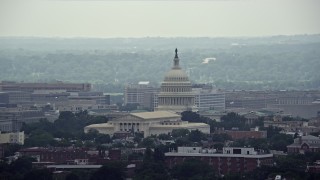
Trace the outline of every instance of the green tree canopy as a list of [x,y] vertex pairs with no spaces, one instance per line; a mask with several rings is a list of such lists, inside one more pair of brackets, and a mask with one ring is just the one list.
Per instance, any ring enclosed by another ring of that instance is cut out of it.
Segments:
[[173,178],[175,178],[179,180],[197,180],[195,179],[209,180],[216,179],[214,169],[208,164],[206,162],[195,159],[188,159],[181,164],[176,165],[172,170],[172,174]]
[[111,162],[113,163],[108,163],[104,165],[95,172],[92,175],[90,179],[91,180],[103,180],[107,179],[114,180],[121,180],[125,179],[125,173],[124,173],[126,165],[120,162]]

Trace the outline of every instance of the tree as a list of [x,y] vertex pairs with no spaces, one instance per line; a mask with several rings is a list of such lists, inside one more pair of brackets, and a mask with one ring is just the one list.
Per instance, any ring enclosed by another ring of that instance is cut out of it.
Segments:
[[275,135],[280,134],[280,131],[283,129],[281,128],[276,127],[270,126],[266,128],[267,132],[267,138],[270,138]]
[[61,112],[60,113],[58,119],[74,119],[75,118],[75,114],[70,111],[63,111]]
[[54,140],[52,134],[49,133],[42,130],[34,130],[30,135],[30,137],[25,140],[25,146],[30,146],[28,147],[34,146],[38,146],[42,147],[55,144],[54,143]]
[[216,179],[214,170],[210,165],[205,162],[195,159],[187,159],[181,164],[174,166],[171,172],[173,177],[179,180],[183,180],[200,179],[205,180]]
[[155,149],[155,153],[152,152],[150,148],[147,148],[144,156],[142,165],[138,169],[137,167],[134,179],[137,180],[165,180],[170,179],[168,171],[164,163],[164,161],[163,157],[164,157],[163,153],[160,149],[156,150]]
[[111,143],[112,142],[110,136],[111,135],[105,134],[98,134],[96,138],[95,137],[95,142],[101,144]]
[[52,172],[47,169],[33,169],[24,176],[24,180],[33,180],[37,179],[42,180],[50,180],[54,179],[52,177]]
[[274,150],[278,150],[286,152],[287,150],[287,146],[293,143],[293,141],[294,141],[292,136],[291,135],[281,134],[277,134],[273,136],[272,136],[270,140],[270,144],[271,146],[270,148]]
[[33,158],[22,156],[24,157],[21,157],[11,163],[10,167],[17,172],[21,174],[24,174],[28,172],[32,169],[32,163],[34,160]]
[[85,140],[93,140],[98,137],[99,133],[98,130],[94,129],[89,129],[87,133],[85,135]]
[[187,129],[174,129],[172,132],[172,136],[175,138],[181,137],[185,137],[189,135],[188,134],[191,132]]
[[208,123],[211,119],[206,117],[200,116],[198,113],[190,111],[185,111],[181,113],[181,120],[185,121],[194,122],[199,122]]
[[54,122],[55,127],[56,127],[61,130],[66,131],[74,131],[76,129],[80,128],[80,122],[77,121],[75,114],[69,111],[63,111],[65,112],[61,112],[58,119]]
[[193,143],[190,141],[189,141],[188,137],[179,137],[181,138],[177,138],[175,141],[175,143],[177,147],[182,146],[189,146]]
[[150,137],[147,137],[146,139],[145,137],[139,145],[141,147],[146,147],[151,148],[155,147],[155,139]]
[[222,128],[223,126],[224,125],[220,122],[215,121],[217,120],[210,120],[206,123],[208,123],[210,127],[210,131],[211,133],[216,132],[214,131],[218,128]]
[[185,111],[181,113],[181,120],[185,121],[194,122],[200,122],[200,115],[195,112],[189,111]]
[[165,159],[165,155],[164,154],[166,151],[167,150],[165,146],[161,145],[157,147],[156,147],[154,151],[153,156],[154,161],[160,163],[158,162],[163,163],[164,163]]
[[214,149],[221,150],[223,149],[224,145],[223,143],[216,143],[218,144],[214,144],[213,148],[214,146]]
[[120,162],[113,162],[104,165],[95,172],[92,175],[90,179],[91,180],[106,180],[104,179],[113,180],[120,180],[125,179],[125,175],[124,172],[126,165]]
[[158,137],[160,140],[170,140],[171,138],[171,136],[167,134],[159,134]]
[[223,143],[229,140],[233,140],[232,139],[228,134],[213,134],[212,137],[212,141],[215,142],[219,142]]
[[88,118],[88,122],[86,122],[86,125],[95,124],[103,123],[107,123],[109,119],[107,117],[103,116],[92,116],[94,117],[89,116],[87,116],[91,118]]
[[14,155],[14,153],[21,149],[22,147],[22,145],[16,144],[6,144],[3,146],[4,150],[4,157],[6,157]]
[[231,112],[221,117],[221,126],[228,130],[232,129],[234,127],[239,128],[241,130],[248,130],[249,128],[250,127],[245,124],[246,120],[247,119],[243,116],[238,115],[237,113]]
[[145,152],[143,159],[144,164],[145,163],[149,163],[153,162],[154,158],[153,160],[153,154],[152,150],[148,147]]
[[246,140],[248,141],[247,146],[250,146],[256,149],[257,150],[261,150],[268,151],[270,149],[269,144],[270,144],[267,139],[262,139],[250,138]]
[[195,130],[191,131],[189,135],[188,134],[188,139],[193,142],[201,142],[199,141],[204,140],[206,139],[206,135],[197,129],[198,130]]
[[72,172],[70,173],[66,176],[65,180],[80,180],[80,177],[76,174]]

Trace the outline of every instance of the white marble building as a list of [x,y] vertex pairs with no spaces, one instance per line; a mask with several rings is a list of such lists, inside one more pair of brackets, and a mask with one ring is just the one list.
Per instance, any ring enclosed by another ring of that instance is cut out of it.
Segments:
[[161,85],[160,93],[158,95],[158,105],[155,109],[155,111],[173,111],[179,113],[188,110],[196,110],[195,101],[194,103],[195,95],[192,89],[192,85],[187,75],[181,68],[179,65],[179,58],[177,52],[177,48],[175,51],[175,56],[173,60],[173,66],[171,70],[166,73],[164,80]]
[[91,129],[96,129],[100,133],[112,135],[116,132],[144,132],[144,137],[152,135],[166,134],[170,133],[175,129],[179,129],[198,130],[209,135],[210,131],[210,125],[203,123],[190,123],[186,121],[181,121],[180,113],[187,110],[197,110],[194,101],[195,95],[192,91],[192,86],[186,73],[180,68],[177,48],[175,51],[175,56],[173,60],[173,67],[165,76],[164,80],[162,83],[160,92],[158,95],[158,106],[156,107],[154,112],[130,113],[129,115],[115,119],[107,123],[99,124],[93,124],[85,127],[84,130],[87,133]]
[[96,129],[99,133],[112,135],[116,132],[132,132],[130,131],[139,132],[143,132],[145,137],[152,135],[166,134],[170,133],[175,129],[182,129],[195,130],[197,129],[202,132],[208,134],[210,133],[210,126],[204,123],[190,123],[186,121],[181,121],[181,116],[175,113],[170,112],[166,111],[158,111],[154,112],[130,113],[129,115],[112,120],[107,123],[97,124],[93,124],[85,127],[84,130],[86,134],[90,129]]

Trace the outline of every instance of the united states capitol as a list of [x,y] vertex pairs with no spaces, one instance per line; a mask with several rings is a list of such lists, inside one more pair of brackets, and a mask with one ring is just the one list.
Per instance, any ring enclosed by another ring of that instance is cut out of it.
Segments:
[[[180,114],[184,111],[197,111],[197,107],[195,104],[195,94],[192,89],[192,85],[186,73],[181,68],[179,64],[180,60],[178,56],[178,51],[176,48],[173,62],[173,66],[170,71],[167,72],[161,85],[160,91],[155,98],[157,99],[156,103],[151,103],[156,105],[153,112],[143,112],[131,113],[122,117],[116,118],[106,123],[97,124],[93,124],[85,127],[83,131],[88,132],[93,129],[97,130],[100,133],[113,135],[116,132],[143,132],[145,137],[152,135],[169,134],[175,129],[179,129],[198,130],[206,134],[210,134],[210,125],[203,123],[190,123],[187,121],[182,121]],[[128,100],[128,95],[126,96]]]

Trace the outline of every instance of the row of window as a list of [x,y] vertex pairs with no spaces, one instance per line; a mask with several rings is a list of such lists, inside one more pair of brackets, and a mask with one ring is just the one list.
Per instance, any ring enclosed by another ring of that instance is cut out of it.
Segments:
[[191,92],[191,88],[171,88],[163,87],[162,90],[162,92]]
[[161,125],[179,125],[181,123],[161,123]]
[[[131,129],[120,129],[120,131],[124,131],[122,130],[127,131],[131,131]],[[139,129],[137,129],[135,130],[139,132]]]
[[[122,125],[128,125],[126,124],[131,125],[131,123],[120,123],[120,127]],[[139,126],[139,123],[132,123],[132,125],[136,125]]]

